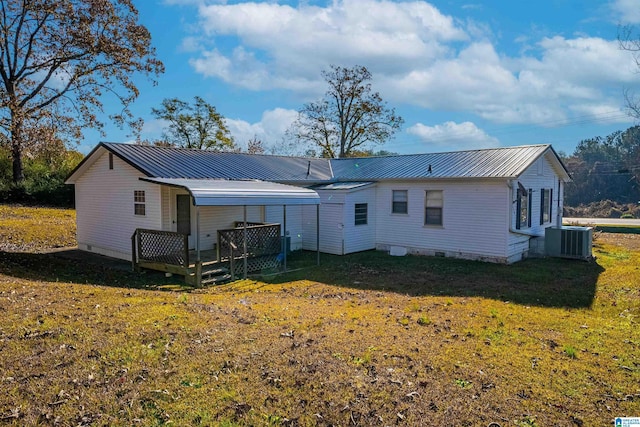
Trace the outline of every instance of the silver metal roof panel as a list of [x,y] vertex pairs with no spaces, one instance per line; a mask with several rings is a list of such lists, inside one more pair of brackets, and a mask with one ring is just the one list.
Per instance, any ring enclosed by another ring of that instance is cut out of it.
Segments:
[[438,153],[361,158],[331,159],[334,176],[338,179],[343,180],[417,179],[472,178],[516,178],[539,157],[552,147],[548,145],[529,145],[531,146],[508,147],[491,149]]
[[206,179],[164,178],[140,178],[141,180],[162,185],[167,185],[182,188],[188,191],[192,195],[194,206],[237,206],[241,205],[252,206],[285,205],[316,205],[320,203],[319,195],[311,189],[269,182],[253,180],[228,180]]
[[541,156],[546,156],[562,179],[569,182],[570,176],[551,145],[533,145],[452,152],[360,158],[326,159],[260,155],[241,153],[217,152],[199,150],[112,143],[100,143],[70,175],[66,182],[73,183],[92,154],[103,148],[110,151],[149,177],[168,178],[243,180],[252,179],[284,183],[309,184],[329,183],[339,181],[361,182],[366,181],[413,179],[476,179],[491,178],[514,179],[518,177]]
[[324,184],[320,184],[309,187],[314,190],[351,190],[369,186],[370,185],[374,184],[374,182],[336,182]]
[[149,146],[129,144],[101,143],[109,150],[113,152],[127,162],[149,176],[155,177],[201,179],[256,179],[266,181],[305,181],[314,182],[330,180],[332,178],[329,162],[324,159],[261,155],[255,155],[243,153],[217,152],[202,150]]

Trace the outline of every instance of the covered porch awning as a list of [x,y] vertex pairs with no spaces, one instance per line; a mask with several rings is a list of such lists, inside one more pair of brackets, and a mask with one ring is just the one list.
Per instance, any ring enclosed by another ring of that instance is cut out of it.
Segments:
[[285,205],[320,205],[320,200],[319,196],[315,191],[310,189],[264,181],[250,180],[187,179],[183,178],[146,178],[139,178],[148,182],[185,189],[191,194],[194,206],[262,206]]
[[[287,232],[286,219],[286,205],[316,205],[316,228],[317,264],[320,264],[320,198],[315,190],[259,180],[230,180],[206,179],[166,178],[144,177],[139,180],[161,185],[184,189],[189,193],[196,208],[196,251],[197,255],[196,268],[198,269],[201,264],[200,235],[200,221],[199,208],[205,206],[244,206],[244,236],[243,241],[244,263],[244,277],[247,278],[247,206],[283,206],[283,226],[285,237]],[[287,270],[287,251],[284,249],[284,269]]]

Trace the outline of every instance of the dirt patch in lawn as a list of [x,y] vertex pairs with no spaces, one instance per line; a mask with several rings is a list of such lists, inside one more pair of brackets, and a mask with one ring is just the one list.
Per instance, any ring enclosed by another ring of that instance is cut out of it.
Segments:
[[640,234],[609,233],[597,233],[594,237],[595,243],[597,244],[601,242],[609,244],[618,245],[627,248],[631,250],[640,250]]

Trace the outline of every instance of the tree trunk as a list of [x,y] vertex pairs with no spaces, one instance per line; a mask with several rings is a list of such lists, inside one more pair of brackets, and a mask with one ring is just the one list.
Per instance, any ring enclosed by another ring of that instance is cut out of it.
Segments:
[[24,178],[22,160],[22,155],[20,143],[12,142],[13,178],[13,183],[17,185],[21,183]]
[[13,174],[13,185],[20,185],[24,179],[22,156],[22,121],[14,114],[12,114],[11,135],[12,158]]

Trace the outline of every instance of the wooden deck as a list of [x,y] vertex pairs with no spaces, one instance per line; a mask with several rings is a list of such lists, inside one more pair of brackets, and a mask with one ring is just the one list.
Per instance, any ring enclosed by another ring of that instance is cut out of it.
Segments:
[[[203,266],[206,265],[210,265],[215,264],[219,262],[217,258],[217,252],[214,248],[209,250],[200,250],[200,258]],[[193,249],[189,249],[189,268],[195,268],[197,257],[197,251]]]
[[[179,233],[157,230],[137,229],[132,237],[132,264],[134,269],[146,268],[184,276],[186,282],[195,286],[232,280],[238,277],[244,277],[247,273],[280,267],[280,254],[282,246],[280,234],[280,224],[248,224],[246,228],[240,227],[218,231],[218,242],[215,249],[201,250],[199,262],[196,251],[188,248],[187,236]],[[241,243],[246,238],[246,254],[244,251],[245,243]]]

